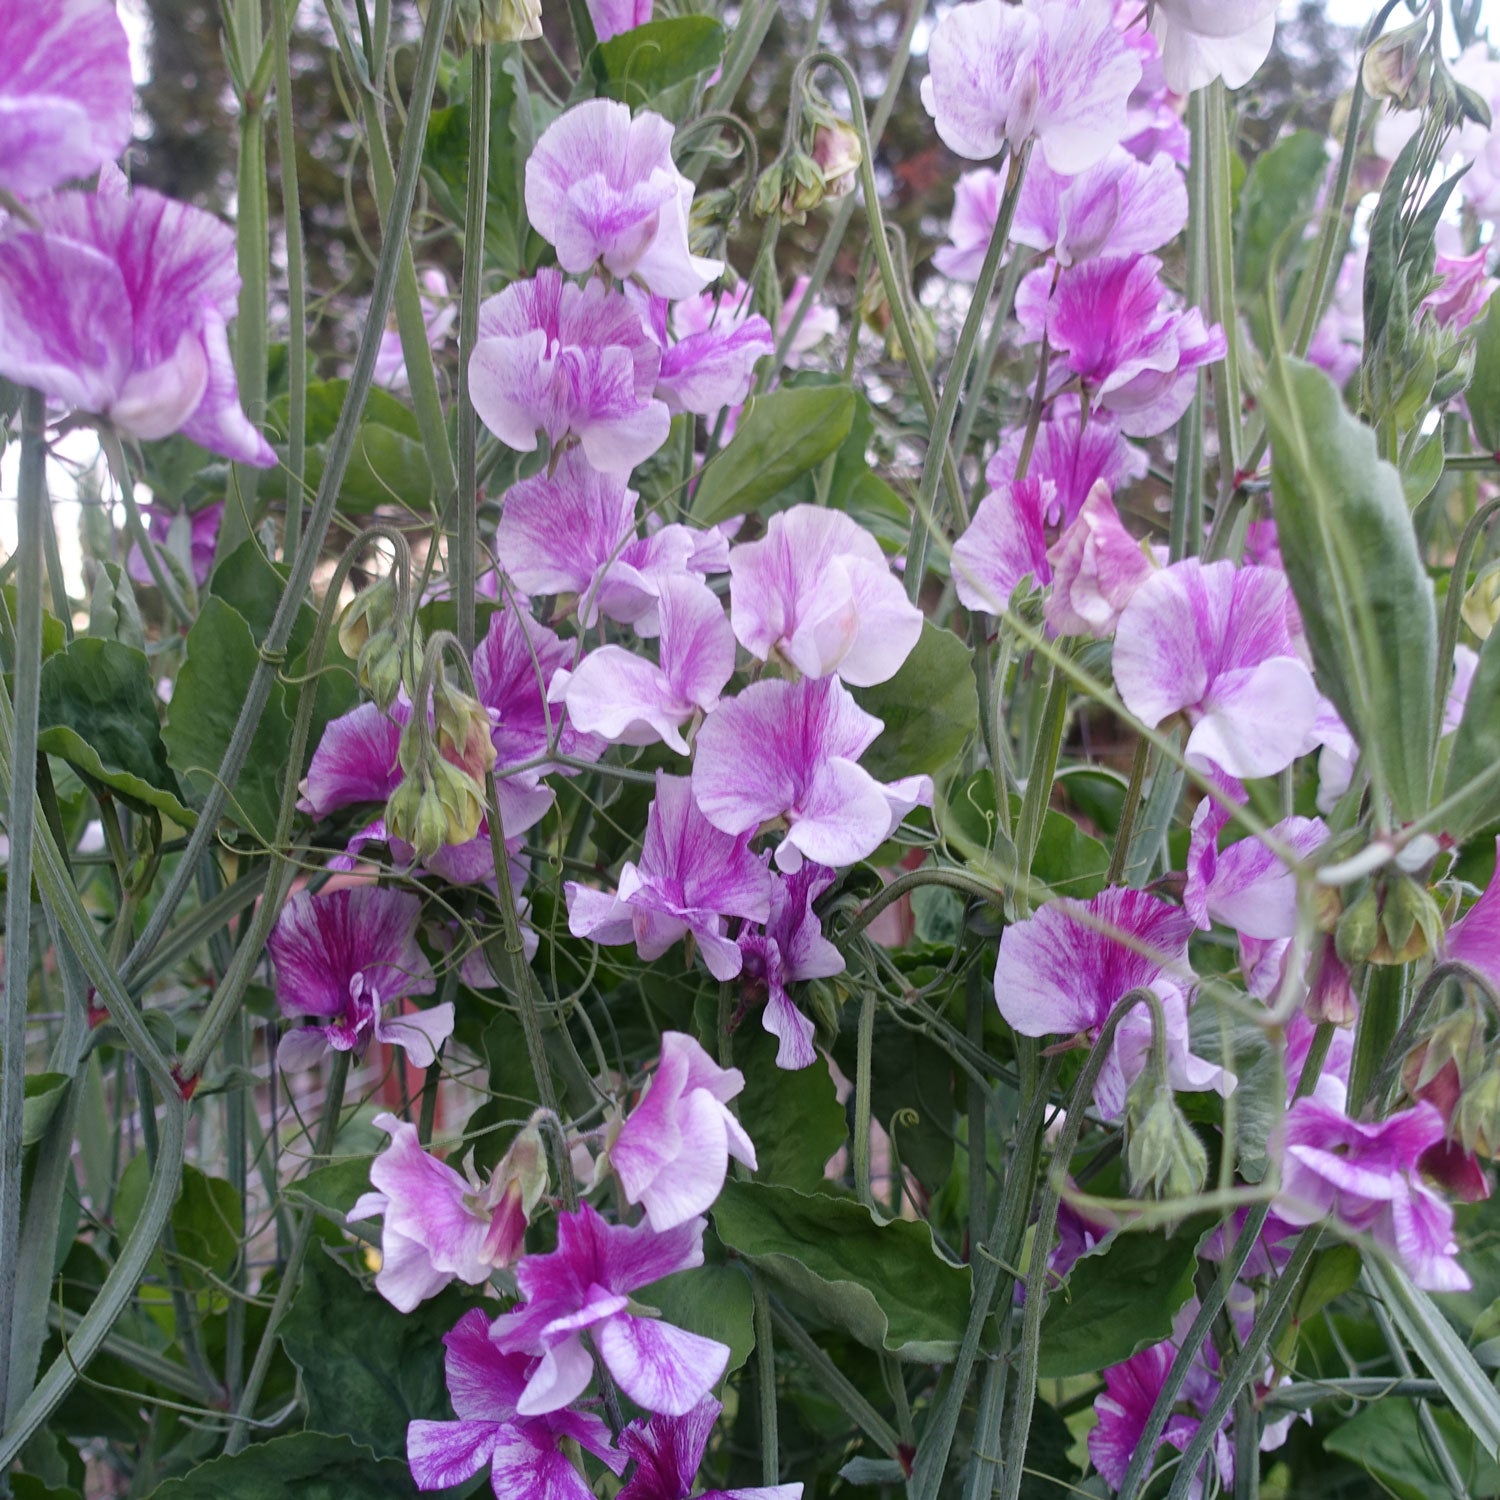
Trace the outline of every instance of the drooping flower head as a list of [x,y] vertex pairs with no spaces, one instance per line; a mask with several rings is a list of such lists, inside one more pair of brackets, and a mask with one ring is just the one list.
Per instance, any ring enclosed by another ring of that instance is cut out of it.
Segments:
[[1288,1223],[1299,1226],[1335,1219],[1353,1231],[1367,1233],[1403,1266],[1418,1287],[1430,1291],[1465,1291],[1471,1282],[1457,1262],[1452,1208],[1421,1181],[1419,1159],[1445,1138],[1444,1122],[1438,1108],[1426,1102],[1377,1122],[1354,1121],[1321,1099],[1304,1097],[1292,1106],[1285,1121],[1281,1169],[1281,1190],[1274,1209]]
[[538,1127],[530,1125],[518,1135],[486,1183],[479,1180],[470,1158],[464,1175],[422,1149],[415,1126],[382,1112],[372,1122],[392,1138],[370,1166],[373,1191],[362,1196],[349,1211],[349,1220],[382,1217],[381,1266],[374,1285],[395,1308],[407,1313],[457,1279],[472,1287],[484,1283],[495,1269],[514,1264],[520,1257],[528,1219],[547,1184],[546,1159]]
[[1054,379],[1059,383],[1076,376],[1095,403],[1113,413],[1123,433],[1141,438],[1161,433],[1180,419],[1192,399],[1197,369],[1223,358],[1228,347],[1222,328],[1206,326],[1199,308],[1181,309],[1160,279],[1161,262],[1153,255],[1111,256],[1072,265],[1056,276],[1047,266],[1029,273],[1018,290],[1016,308],[1024,339],[1034,343],[1046,336],[1054,355]]
[[1292,635],[1292,599],[1285,575],[1278,570],[1188,559],[1153,574],[1138,587],[1118,622],[1113,669],[1119,694],[1131,712],[1153,728],[1174,712],[1186,712],[1193,727],[1185,748],[1196,764],[1212,764],[1238,778],[1276,774],[1308,749],[1322,699]]
[[133,92],[127,36],[112,0],[0,0],[0,191],[21,199],[33,198],[71,180],[82,178],[119,157],[131,139]]
[[914,805],[931,801],[932,783],[925,775],[883,785],[857,763],[882,730],[882,721],[863,711],[836,678],[803,678],[796,682],[779,679],[759,682],[720,704],[699,729],[693,775],[693,792],[707,820],[729,834],[750,834],[769,821],[783,819],[788,829],[775,851],[777,865],[795,871],[805,858],[837,869],[872,855]]
[[289,1071],[311,1066],[331,1049],[345,1052],[363,1048],[371,1038],[404,1048],[414,1066],[429,1067],[454,1026],[454,1006],[450,1001],[407,1015],[386,1013],[403,999],[432,993],[437,986],[432,970],[414,936],[422,907],[416,895],[369,885],[320,893],[299,892],[286,903],[267,945],[275,968],[277,999],[284,1017],[307,1017],[326,1022],[286,1031],[278,1049],[278,1065]]
[[588,1387],[594,1365],[582,1336],[587,1332],[604,1363],[629,1398],[648,1411],[680,1415],[696,1406],[725,1371],[730,1350],[721,1344],[652,1317],[632,1302],[629,1294],[668,1275],[703,1264],[702,1238],[706,1220],[697,1219],[661,1234],[644,1222],[633,1227],[610,1225],[587,1203],[576,1212],[559,1215],[557,1250],[523,1259],[516,1274],[525,1305],[496,1319],[491,1334],[502,1352],[540,1356],[515,1404],[524,1417],[554,1412],[571,1404]]
[[749,850],[750,832],[728,833],[710,823],[700,811],[687,778],[657,773],[656,795],[649,813],[639,866],[628,861],[622,869],[618,892],[613,895],[570,882],[565,887],[572,935],[609,946],[634,942],[643,961],[654,961],[684,937],[694,941],[711,972],[722,981],[738,975],[742,960],[738,946],[726,936],[728,917],[761,922],[769,915],[770,879],[763,861]]
[[833,883],[835,873],[810,861],[790,876],[772,872],[771,914],[760,932],[746,926],[738,940],[744,959],[740,988],[747,1001],[764,999],[763,1022],[765,1030],[779,1039],[776,1066],[792,1071],[809,1066],[816,1060],[814,1023],[794,1003],[787,988],[789,984],[843,973],[846,963],[836,946],[823,936],[821,922],[813,908],[814,901]]
[[478,338],[469,366],[470,392],[480,419],[502,442],[519,451],[534,451],[539,430],[556,446],[571,435],[580,442],[591,466],[602,471],[624,475],[663,445],[670,429],[670,413],[654,395],[661,362],[660,350],[646,334],[628,300],[596,280],[582,287],[566,281],[558,270],[543,267],[531,280],[514,283],[481,305]]
[[653,1230],[672,1230],[707,1211],[720,1194],[732,1156],[754,1170],[757,1164],[754,1145],[726,1103],[743,1090],[745,1081],[741,1070],[720,1068],[694,1039],[676,1031],[662,1033],[660,1059],[641,1098],[607,1150],[628,1202],[641,1205]]
[[[1018,1034],[1035,1037],[1081,1033],[1093,1043],[1118,1004],[1130,991],[1147,987],[1159,997],[1166,1022],[1169,1076],[1174,1088],[1191,1091],[1214,1089],[1227,1094],[1234,1086],[1233,1076],[1189,1052],[1186,992],[1194,982],[1186,951],[1193,924],[1187,913],[1145,892],[1111,887],[1087,902],[1064,898],[1048,902],[1031,917],[1007,928],[1001,940],[993,990],[1002,1016]],[[1138,1004],[1120,1023],[1095,1088],[1095,1100],[1106,1118],[1117,1118],[1124,1108],[1127,1089],[1144,1068],[1151,1041],[1151,1011]]]
[[445,1336],[447,1383],[456,1421],[415,1420],[408,1425],[407,1457],[417,1489],[428,1491],[458,1487],[489,1466],[493,1491],[507,1500],[593,1500],[593,1492],[560,1444],[569,1439],[601,1460],[615,1475],[623,1472],[627,1456],[611,1446],[609,1430],[600,1417],[563,1408],[525,1417],[517,1410],[536,1360],[525,1353],[503,1353],[492,1337],[484,1311],[474,1307]]
[[[620,1435],[620,1448],[636,1461],[636,1467],[617,1500],[690,1500],[712,1429],[722,1410],[721,1403],[709,1396],[691,1410],[675,1417],[659,1413],[645,1422],[637,1420],[629,1424]],[[695,1500],[800,1500],[804,1486],[796,1484],[699,1493]]]
[[1079,172],[1094,164],[1126,134],[1126,101],[1140,78],[1140,64],[1114,27],[1110,0],[1030,0],[1014,7],[999,0],[973,0],[949,11],[934,30],[929,49],[929,73],[921,87],[922,100],[944,142],[960,156],[977,161],[990,160],[1006,145],[1016,151],[1034,138],[1051,166],[1060,172]]
[[736,638],[762,661],[778,654],[807,676],[819,678],[832,674],[855,686],[871,686],[893,677],[916,645],[922,629],[922,613],[909,601],[875,538],[843,511],[801,504],[771,517],[765,538],[730,549],[731,621]]
[[272,466],[276,455],[241,409],[227,329],[239,292],[234,233],[214,217],[145,189],[128,192],[116,172],[98,193],[62,192],[30,205],[33,226],[14,218],[0,229],[0,376],[40,390],[57,403],[106,418],[122,431],[142,441],[180,433],[212,451],[248,465]]
[[616,278],[636,277],[655,295],[671,299],[694,296],[723,271],[723,263],[692,256],[688,242],[688,221],[694,188],[672,163],[673,124],[649,109],[632,116],[628,106],[605,98],[575,104],[556,118],[541,135],[526,164],[525,204],[532,226],[556,248],[561,268],[578,275],[600,264]]
[[1166,82],[1175,93],[1188,94],[1222,77],[1227,88],[1236,89],[1249,82],[1267,57],[1273,44],[1278,0],[1158,0],[1153,9],[1152,30],[1159,43]]

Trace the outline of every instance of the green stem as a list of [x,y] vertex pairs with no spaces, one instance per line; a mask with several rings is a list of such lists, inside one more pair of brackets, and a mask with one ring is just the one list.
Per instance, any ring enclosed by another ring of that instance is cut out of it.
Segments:
[[762,1462],[762,1485],[774,1486],[779,1483],[780,1465],[773,1320],[768,1292],[760,1276],[752,1271],[751,1284],[759,1401],[759,1419]]
[[[432,0],[417,62],[400,163],[371,297],[369,318],[362,336],[339,419],[329,445],[315,503],[250,683],[230,742],[208,792],[186,850],[119,974],[127,981],[164,934],[192,879],[198,861],[213,839],[243,765],[318,563],[357,438],[364,404],[370,389],[383,325],[390,306],[398,270],[409,251],[407,236],[445,32],[453,0]],[[294,782],[300,774],[300,765],[288,769]]]
[[873,1039],[876,991],[873,985],[866,988],[862,997],[858,1024],[852,1153],[855,1188],[858,1199],[868,1207],[874,1207],[871,1173],[871,1091]]
[[1232,192],[1230,165],[1233,154],[1226,91],[1222,80],[1192,95],[1193,101],[1206,98],[1202,124],[1207,134],[1207,206],[1206,245],[1209,317],[1225,331],[1227,352],[1223,363],[1214,367],[1215,411],[1220,453],[1220,502],[1224,501],[1233,488],[1238,471],[1241,437],[1242,392],[1238,353],[1238,322],[1233,255]]
[[[311,1243],[319,1211],[309,1205],[300,1219],[289,1255],[249,1373],[229,1427],[225,1445],[226,1456],[238,1453],[249,1439],[251,1421],[275,1350],[277,1330],[299,1286],[301,1270]],[[324,1165],[331,1159],[349,1070],[350,1053],[342,1051],[334,1052],[315,1149],[315,1161]]]
[[1141,803],[1144,784],[1151,760],[1151,747],[1145,740],[1137,741],[1132,763],[1129,782],[1123,804],[1105,883],[1108,887],[1120,883],[1127,867],[1135,825]]
[[164,564],[157,544],[150,535],[135,497],[131,472],[118,435],[112,428],[101,427],[99,434],[101,446],[125,507],[127,531],[142,555],[152,580],[179,626],[186,628],[193,624],[193,616],[184,599],[175,577]]
[[1438,648],[1438,674],[1433,732],[1440,734],[1448,696],[1452,682],[1454,657],[1462,622],[1462,609],[1468,586],[1468,573],[1480,539],[1486,528],[1500,516],[1500,499],[1494,499],[1481,506],[1467,523],[1456,547],[1451,571]]
[[[17,613],[14,641],[14,739],[6,823],[10,841],[5,910],[3,1025],[0,1029],[0,1229],[0,1350],[9,1353],[16,1311],[15,1296],[21,1226],[26,1031],[31,959],[31,893],[32,833],[35,820],[42,634],[43,530],[47,524],[45,396],[28,388],[23,395],[23,429],[19,486]],[[0,1360],[0,1416],[7,1411],[11,1360]]]
[[974,898],[985,900],[1003,910],[1003,898],[995,888],[976,877],[959,870],[938,868],[924,868],[903,874],[890,882],[863,907],[844,935],[845,940],[852,938],[870,925],[879,914],[914,889],[929,885],[943,886]]
[[1406,975],[1406,966],[1372,965],[1367,970],[1366,987],[1356,1024],[1353,1055],[1350,1066],[1347,1113],[1351,1119],[1358,1119],[1372,1098],[1374,1083],[1401,1025]]
[[285,472],[286,502],[282,558],[289,560],[296,553],[300,541],[304,503],[307,402],[307,335],[305,250],[301,212],[293,95],[290,68],[290,11],[294,11],[298,0],[271,0],[276,66],[277,144],[281,179],[282,212],[287,262],[287,286],[290,320],[287,352],[289,393],[288,450]]

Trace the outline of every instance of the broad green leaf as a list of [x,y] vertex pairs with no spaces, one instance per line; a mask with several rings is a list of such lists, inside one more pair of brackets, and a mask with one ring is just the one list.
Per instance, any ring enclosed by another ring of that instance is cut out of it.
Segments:
[[1433,686],[1436,676],[1436,605],[1397,472],[1377,457],[1375,435],[1349,414],[1327,374],[1301,361],[1280,356],[1271,363],[1261,396],[1272,438],[1274,512],[1290,582],[1300,607],[1319,682],[1362,747],[1374,784],[1389,795],[1400,818],[1415,819],[1427,806],[1434,734]]
[[665,90],[714,70],[724,54],[725,36],[722,26],[708,15],[685,15],[646,22],[597,45],[588,58],[586,71],[594,79],[598,94],[633,105],[649,102]]
[[155,1500],[351,1500],[414,1500],[416,1493],[407,1464],[399,1459],[379,1459],[369,1450],[344,1437],[306,1430],[254,1444],[235,1455],[218,1458],[154,1489]]
[[442,1339],[475,1301],[456,1286],[420,1304],[412,1313],[402,1314],[341,1267],[330,1255],[315,1252],[307,1259],[301,1284],[279,1332],[284,1348],[301,1373],[310,1426],[320,1431],[344,1434],[383,1457],[399,1458],[405,1453],[407,1424],[414,1419],[446,1419],[449,1411]]
[[1450,1403],[1485,1452],[1493,1458],[1500,1455],[1500,1394],[1429,1295],[1414,1286],[1404,1270],[1393,1263],[1371,1261],[1364,1266],[1365,1276],[1408,1344],[1442,1387]]
[[924,621],[919,642],[895,676],[880,685],[853,690],[860,707],[884,721],[883,731],[860,761],[878,780],[889,781],[921,773],[937,774],[949,766],[978,727],[978,700],[972,665],[973,651],[951,632]]
[[1324,188],[1328,151],[1321,133],[1299,130],[1276,143],[1272,148],[1258,156],[1247,177],[1239,201],[1234,239],[1236,284],[1253,315],[1259,311],[1271,282],[1273,263],[1283,271],[1294,264],[1303,245],[1302,231],[1314,212],[1318,195]]
[[181,792],[164,747],[152,674],[144,652],[116,641],[82,637],[44,661],[41,678],[38,746],[45,752],[58,756],[139,808],[153,808],[180,826],[191,827],[197,819],[181,801]]
[[880,1221],[871,1210],[851,1199],[802,1193],[780,1186],[728,1181],[711,1213],[720,1239],[767,1276],[778,1288],[810,1305],[816,1314],[869,1348],[921,1363],[945,1363],[954,1358],[970,1313],[970,1268],[952,1265],[936,1253],[927,1224],[904,1220]]
[[644,1287],[632,1295],[640,1305],[657,1309],[664,1321],[728,1346],[731,1351],[726,1376],[743,1366],[754,1348],[753,1303],[749,1279],[741,1267],[710,1263],[688,1271],[680,1272]]
[[[232,1266],[245,1231],[238,1194],[226,1179],[210,1176],[191,1164],[186,1164],[170,1218],[178,1261],[188,1281],[201,1281],[198,1270],[222,1277]],[[139,1217],[149,1187],[150,1171],[145,1153],[138,1154],[125,1166],[115,1202],[116,1224],[122,1234],[128,1234]]]
[[829,1159],[847,1142],[846,1117],[825,1058],[820,1053],[814,1064],[794,1072],[775,1066],[776,1040],[760,1028],[757,1014],[745,1024],[756,1027],[752,1033],[742,1030],[736,1044],[736,1062],[746,1077],[746,1087],[735,1102],[740,1119],[755,1145],[758,1162],[755,1181],[778,1183],[805,1191],[816,1191],[824,1179],[824,1169]]
[[[44,660],[65,649],[67,642],[65,630],[60,620],[44,609],[42,617],[42,656]],[[0,589],[9,619],[15,621],[18,611],[18,595],[15,583],[5,583]],[[13,669],[12,647],[9,632],[0,633],[0,666],[8,675]]]
[[23,1149],[37,1144],[44,1134],[50,1121],[63,1101],[70,1080],[69,1075],[53,1072],[26,1075],[24,1082],[22,1140]]
[[1471,328],[1475,358],[1473,375],[1465,397],[1475,433],[1481,447],[1488,453],[1500,452],[1500,302],[1491,297],[1482,316]]
[[1194,1236],[1182,1232],[1170,1239],[1143,1233],[1116,1234],[1076,1262],[1064,1286],[1051,1294],[1043,1320],[1039,1374],[1047,1379],[1087,1374],[1125,1361],[1138,1351],[1171,1336],[1175,1316],[1193,1294],[1196,1248]]
[[359,1197],[370,1190],[369,1170],[374,1159],[371,1155],[338,1159],[314,1170],[288,1184],[288,1194],[323,1210],[343,1216],[347,1214]]
[[[1434,1457],[1420,1426],[1414,1405],[1405,1398],[1384,1398],[1365,1407],[1353,1419],[1336,1428],[1324,1441],[1324,1448],[1367,1469],[1402,1500],[1427,1500],[1453,1494],[1447,1479]],[[1434,1406],[1429,1408],[1451,1458],[1466,1481],[1467,1494],[1474,1500],[1487,1500],[1500,1494],[1500,1469],[1480,1448],[1473,1435],[1453,1412]]]
[[710,526],[762,506],[838,449],[850,430],[855,410],[854,392],[846,385],[786,388],[749,399],[730,444],[704,468],[693,499],[692,516],[699,525]]
[[88,634],[93,637],[115,640],[127,646],[144,651],[146,647],[144,628],[131,580],[117,564],[105,563],[99,566],[90,598]]
[[1447,818],[1445,829],[1460,842],[1500,818],[1500,695],[1500,631],[1493,631],[1482,646],[1476,671],[1454,742],[1447,775],[1446,797],[1464,794],[1461,803]]
[[[201,803],[212,783],[231,739],[260,655],[246,619],[220,598],[209,597],[186,638],[186,659],[177,677],[163,735],[169,761],[194,800]],[[273,836],[284,781],[290,770],[285,762],[292,728],[283,687],[274,683],[237,783],[231,790],[227,813],[235,822],[268,840]]]

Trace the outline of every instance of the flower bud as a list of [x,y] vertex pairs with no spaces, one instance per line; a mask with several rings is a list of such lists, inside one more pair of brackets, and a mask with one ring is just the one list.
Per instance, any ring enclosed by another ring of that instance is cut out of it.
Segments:
[[1425,105],[1429,97],[1432,67],[1428,43],[1428,25],[1424,19],[1395,30],[1382,37],[1365,52],[1361,72],[1364,88],[1372,97],[1385,100],[1398,110],[1418,110]]
[[1207,1178],[1207,1155],[1202,1143],[1182,1113],[1169,1084],[1149,1063],[1131,1086],[1126,1102],[1126,1166],[1133,1194],[1154,1199],[1171,1199],[1191,1196],[1201,1190]]
[[757,184],[755,203],[756,213],[765,218],[777,213],[784,223],[804,224],[808,211],[817,207],[825,195],[825,186],[822,175],[815,161],[805,152],[800,149],[774,163],[763,172]]
[[1342,962],[1350,966],[1367,962],[1380,938],[1380,914],[1378,898],[1374,887],[1370,884],[1351,906],[1347,906],[1337,925],[1335,932],[1336,954]]
[[1485,1058],[1476,1077],[1460,1093],[1452,1123],[1455,1128],[1450,1132],[1468,1149],[1486,1158],[1494,1159],[1500,1152],[1500,1068],[1494,1058]]
[[1381,910],[1381,937],[1369,959],[1378,964],[1403,964],[1411,962],[1427,953],[1441,937],[1442,929],[1441,913],[1425,886],[1400,875],[1387,879]]
[[396,618],[396,590],[394,580],[387,575],[356,595],[341,615],[337,632],[339,646],[350,659],[357,659],[373,636],[389,627]]
[[441,679],[433,690],[434,725],[438,749],[447,761],[464,771],[478,784],[495,764],[496,754],[491,736],[491,720],[488,710],[473,697],[452,687]]
[[[453,15],[453,34],[460,49],[486,43],[506,43],[536,39],[542,35],[540,0],[456,0]],[[425,20],[432,0],[418,0],[418,8]]]
[[1481,641],[1487,640],[1500,619],[1500,560],[1489,564],[1482,570],[1464,597],[1462,612],[1464,621]]
[[1315,959],[1316,965],[1303,1006],[1304,1015],[1314,1024],[1330,1024],[1341,1027],[1350,1026],[1358,1016],[1358,1003],[1354,995],[1348,970],[1338,956],[1334,941],[1329,936],[1322,939],[1321,957]]
[[841,198],[854,190],[863,158],[863,152],[859,136],[846,122],[835,119],[827,124],[820,124],[813,133],[812,159],[822,175],[825,197]]
[[537,1204],[547,1189],[549,1179],[546,1153],[537,1114],[516,1137],[493,1173],[482,1201],[475,1206],[490,1215],[490,1226],[481,1255],[491,1265],[501,1268],[515,1264],[523,1254],[525,1232]]
[[727,187],[702,191],[696,195],[689,216],[689,243],[691,252],[715,259],[733,223],[738,202],[738,194]]

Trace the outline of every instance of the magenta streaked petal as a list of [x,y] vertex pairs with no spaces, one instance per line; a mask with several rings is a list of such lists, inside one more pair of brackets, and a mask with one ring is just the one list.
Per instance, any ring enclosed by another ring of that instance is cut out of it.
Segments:
[[553,1446],[532,1441],[529,1434],[534,1424],[529,1423],[522,1429],[508,1429],[508,1439],[496,1443],[490,1484],[497,1500],[594,1500],[593,1490],[566,1455]]
[[580,1335],[575,1333],[556,1343],[546,1346],[517,1404],[521,1416],[542,1416],[571,1405],[587,1388],[593,1375],[593,1361]]
[[443,1489],[463,1483],[488,1466],[504,1429],[492,1421],[439,1421],[415,1420],[408,1425],[406,1458],[417,1488],[424,1491]]
[[529,1355],[502,1353],[490,1335],[490,1322],[482,1309],[472,1307],[444,1337],[446,1382],[456,1415],[465,1420],[504,1422],[515,1419],[516,1404],[525,1385]]
[[1447,932],[1443,947],[1443,958],[1466,964],[1484,976],[1493,990],[1500,995],[1500,839],[1497,839],[1497,872],[1480,898]]
[[622,1316],[609,1320],[597,1330],[596,1338],[602,1359],[627,1395],[646,1410],[679,1415],[690,1410],[708,1393],[727,1368],[730,1350],[723,1344],[657,1320]]
[[1005,611],[1015,590],[1029,577],[1037,588],[1051,584],[1052,578],[1043,521],[1056,499],[1056,486],[1048,480],[1029,478],[1023,481],[1002,484],[982,499],[971,522],[952,548],[952,569],[958,598],[967,608],[997,616]]
[[1046,553],[1054,582],[1045,607],[1046,626],[1055,634],[1109,638],[1136,589],[1155,569],[1139,542],[1124,529],[1107,487],[1101,482],[1095,485],[1075,520]]
[[401,719],[385,713],[372,703],[366,703],[328,723],[300,789],[299,809],[321,818],[345,806],[363,802],[385,802],[402,781],[398,758],[401,725],[410,712],[399,710]]

